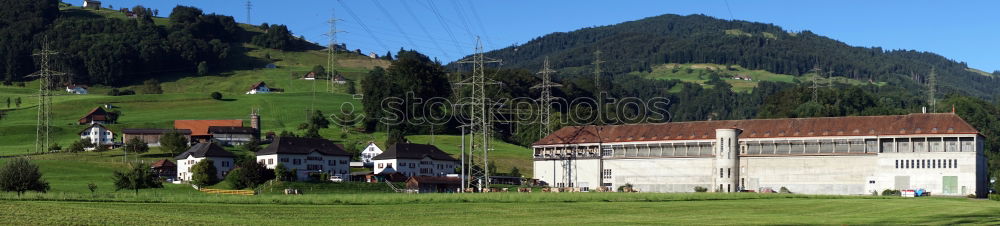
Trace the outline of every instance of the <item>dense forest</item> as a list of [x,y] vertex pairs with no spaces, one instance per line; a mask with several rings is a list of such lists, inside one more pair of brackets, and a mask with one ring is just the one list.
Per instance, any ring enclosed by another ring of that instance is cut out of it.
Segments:
[[260,67],[264,65],[245,65],[252,62],[246,59],[232,60],[242,54],[242,43],[250,42],[266,48],[289,50],[306,49],[315,49],[320,47],[292,35],[284,25],[261,25],[250,32],[242,27],[230,16],[203,13],[201,9],[185,6],[176,6],[169,15],[167,25],[159,25],[153,20],[158,12],[138,5],[130,9],[137,17],[128,19],[103,17],[78,8],[73,10],[60,11],[58,1],[54,0],[38,1],[15,1],[0,9],[0,33],[5,41],[0,44],[0,67],[3,73],[3,80],[8,82],[30,80],[24,77],[37,69],[38,59],[33,59],[32,54],[46,46],[60,53],[51,61],[55,69],[69,74],[69,82],[84,84],[101,84],[115,86],[138,83],[147,79],[156,79],[166,74],[195,72],[200,65],[209,70],[217,71],[252,66]]
[[653,65],[665,63],[708,63],[740,65],[750,69],[760,69],[780,74],[801,75],[817,68],[832,76],[840,76],[864,81],[887,82],[892,85],[914,89],[925,87],[932,70],[937,74],[937,89],[943,93],[955,92],[990,99],[1000,93],[1000,81],[991,76],[969,71],[965,63],[954,61],[933,53],[908,50],[884,50],[878,47],[856,47],[807,31],[791,32],[774,25],[754,22],[722,20],[702,15],[681,16],[668,14],[614,25],[586,28],[570,32],[557,32],[534,39],[526,43],[488,52],[488,56],[504,60],[504,67],[523,68],[540,68],[544,57],[551,57],[554,68],[591,67],[596,51],[600,50],[608,76],[622,74],[633,71],[649,71]]

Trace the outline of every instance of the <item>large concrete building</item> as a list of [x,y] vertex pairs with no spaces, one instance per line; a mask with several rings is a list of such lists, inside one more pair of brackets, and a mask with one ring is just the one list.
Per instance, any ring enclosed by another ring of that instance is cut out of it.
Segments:
[[870,194],[887,189],[924,189],[935,195],[983,195],[987,192],[986,161],[983,151],[984,136],[954,113],[878,116],[707,121],[607,126],[579,126],[562,128],[534,143],[534,176],[553,187],[578,187],[585,190],[601,187],[612,188],[628,184],[642,192],[693,192],[695,187],[703,187],[715,192],[729,192],[786,188],[792,192],[810,194]]

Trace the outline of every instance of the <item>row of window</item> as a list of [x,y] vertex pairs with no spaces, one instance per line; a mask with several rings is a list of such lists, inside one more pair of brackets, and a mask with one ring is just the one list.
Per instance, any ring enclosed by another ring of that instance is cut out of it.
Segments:
[[919,159],[917,160],[895,160],[895,168],[900,169],[923,168],[958,168],[957,159]]
[[[438,169],[450,169],[454,168],[454,166],[449,164],[448,165],[442,164],[437,164],[435,167]],[[393,165],[393,163],[379,163],[377,167],[381,169],[382,168],[391,168]],[[414,163],[408,163],[410,164],[404,163],[402,163],[398,166],[403,167],[416,168],[417,165]],[[425,163],[421,162],[422,166],[423,165]]]
[[612,179],[612,170],[610,169],[603,169],[602,174],[602,178],[605,179]]

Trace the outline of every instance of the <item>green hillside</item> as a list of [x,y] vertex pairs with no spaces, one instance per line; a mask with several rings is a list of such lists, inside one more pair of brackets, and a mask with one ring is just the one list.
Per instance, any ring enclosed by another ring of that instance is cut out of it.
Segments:
[[[732,90],[739,92],[749,92],[762,81],[781,82],[787,83],[806,82],[811,82],[816,73],[807,73],[801,76],[773,73],[763,70],[750,70],[738,65],[733,65],[729,66],[725,65],[700,63],[700,64],[689,63],[687,64],[679,64],[672,63],[658,65],[653,67],[651,72],[630,72],[630,74],[650,79],[661,79],[666,80],[675,79],[684,82],[690,82],[700,84],[710,89],[713,86],[705,84],[714,75],[719,76],[724,81],[732,85]],[[824,78],[816,78],[818,83],[827,84],[831,78],[835,83],[857,85],[863,85],[867,83],[861,81],[840,77]],[[679,92],[678,86],[670,91]],[[878,82],[877,85],[884,85],[884,82]],[[747,81],[745,78],[751,78]]]

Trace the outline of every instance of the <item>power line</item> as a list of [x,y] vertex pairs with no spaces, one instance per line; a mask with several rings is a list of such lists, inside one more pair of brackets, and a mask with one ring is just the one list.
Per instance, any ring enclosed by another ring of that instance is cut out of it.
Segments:
[[403,4],[405,9],[406,9],[412,20],[418,24],[418,26],[431,41],[434,46],[441,51],[441,52],[445,57],[450,58],[451,58],[443,48],[437,43],[436,39],[432,37],[430,33],[418,18],[413,12],[411,8],[407,2],[409,0],[401,0],[402,5]]
[[445,21],[445,20],[438,11],[432,0],[428,0],[426,1],[429,7],[439,21],[446,32],[455,44],[457,49],[461,49],[458,44],[458,42],[454,34],[449,27]]
[[728,0],[724,0],[728,13],[729,11],[730,19],[731,21],[735,20],[733,15],[732,11],[728,2]]
[[391,52],[391,49],[386,46],[378,37],[373,34],[370,30],[364,23],[347,5],[348,4],[344,4],[342,0],[338,0],[338,1],[353,19],[360,25],[361,25],[362,29],[366,31],[371,37],[373,39],[383,48],[388,52]]
[[462,22],[461,24],[469,36],[474,37],[476,37],[471,30],[467,20],[465,17],[464,13],[462,12],[462,8],[459,2],[455,1],[452,1],[452,2],[457,13],[459,18],[459,21]]
[[550,69],[549,58],[546,56],[544,60],[543,69],[537,73],[542,75],[542,83],[531,87],[531,89],[541,89],[541,93],[538,102],[540,103],[539,116],[539,120],[541,125],[540,134],[543,137],[553,131],[550,126],[551,102],[554,98],[551,94],[551,88],[556,87],[560,87],[563,85],[551,82],[551,74],[557,71]]
[[[470,120],[467,124],[471,135],[469,153],[469,164],[462,164],[470,167],[468,171],[471,177],[468,182],[468,186],[477,185],[480,191],[490,186],[489,167],[490,164],[488,154],[491,149],[490,145],[491,141],[493,114],[493,107],[489,106],[486,91],[486,85],[494,85],[500,83],[486,79],[485,70],[485,64],[490,63],[500,63],[502,61],[485,57],[483,53],[483,47],[477,36],[477,44],[474,55],[459,61],[460,64],[473,64],[473,72],[471,77],[457,84],[460,86],[467,86],[471,87],[470,105],[469,112]],[[476,158],[481,158],[482,162],[474,162]],[[464,168],[462,172],[467,172]]]
[[35,153],[47,152],[51,143],[51,132],[50,128],[51,122],[51,107],[52,103],[51,96],[51,89],[53,88],[52,77],[67,75],[65,73],[54,71],[50,69],[50,56],[59,54],[60,52],[50,51],[47,42],[40,51],[32,55],[37,56],[41,58],[40,62],[41,66],[40,70],[27,77],[39,77],[39,103],[37,111],[36,137],[35,148]]
[[245,4],[246,10],[246,16],[247,14],[246,20],[246,24],[252,24],[251,21],[251,14],[252,4],[250,0],[247,0]]
[[327,69],[328,89],[327,91],[332,93],[333,91],[334,75],[336,74],[334,66],[335,65],[334,61],[335,51],[337,45],[336,34],[345,31],[338,30],[336,24],[340,20],[336,18],[335,14],[335,10],[331,10],[331,18],[327,22],[329,25],[329,31],[324,35],[329,37],[329,40],[327,50],[328,57],[327,64]]
[[489,33],[486,29],[486,28],[483,24],[478,14],[479,14],[477,9],[473,6],[474,2],[475,1],[471,1],[467,2],[472,13],[473,17],[479,26],[482,33],[485,38],[488,47],[492,47],[494,45],[493,44],[489,35]]
[[395,27],[398,31],[401,34],[407,39],[408,43],[412,46],[416,46],[412,41],[410,37],[406,34],[404,30],[388,11],[377,1],[379,0],[371,0],[390,21]]

